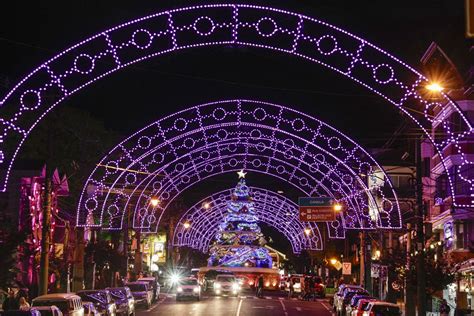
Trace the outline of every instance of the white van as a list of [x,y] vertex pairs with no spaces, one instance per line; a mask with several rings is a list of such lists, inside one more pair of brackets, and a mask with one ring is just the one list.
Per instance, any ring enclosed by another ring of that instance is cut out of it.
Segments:
[[64,316],[84,316],[84,310],[81,299],[79,296],[72,293],[56,293],[52,294],[48,294],[39,296],[32,300],[32,307],[39,306],[56,306],[60,309]]

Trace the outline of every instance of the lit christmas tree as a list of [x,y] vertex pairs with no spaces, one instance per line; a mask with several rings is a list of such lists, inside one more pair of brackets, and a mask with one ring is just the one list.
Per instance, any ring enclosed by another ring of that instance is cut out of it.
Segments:
[[238,183],[232,194],[231,199],[227,206],[227,214],[222,222],[216,235],[214,244],[210,250],[210,257],[208,260],[208,266],[241,267],[247,267],[272,268],[272,259],[267,249],[263,247],[266,242],[258,224],[258,218],[255,212],[251,194],[248,187],[245,182],[245,174],[243,170],[238,173],[240,178]]

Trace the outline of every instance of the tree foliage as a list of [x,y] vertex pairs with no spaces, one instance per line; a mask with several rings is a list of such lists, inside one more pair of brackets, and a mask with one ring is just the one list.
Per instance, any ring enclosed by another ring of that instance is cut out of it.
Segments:
[[0,265],[1,269],[0,276],[0,288],[5,288],[12,285],[15,281],[17,273],[19,272],[17,266],[18,261],[17,256],[19,247],[24,240],[24,234],[19,232],[9,231],[6,235],[4,239],[0,243]]
[[116,133],[107,130],[101,121],[93,117],[87,112],[80,109],[69,106],[64,106],[51,111],[38,125],[28,138],[20,152],[20,159],[42,161],[49,161],[53,168],[58,168],[59,172],[67,175],[70,192],[70,196],[66,199],[66,203],[74,209],[83,185],[89,174],[104,155],[118,141],[119,137]]

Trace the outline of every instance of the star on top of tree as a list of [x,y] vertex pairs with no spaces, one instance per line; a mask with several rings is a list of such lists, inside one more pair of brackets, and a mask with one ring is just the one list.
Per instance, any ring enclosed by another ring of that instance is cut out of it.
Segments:
[[240,178],[245,178],[245,177],[247,173],[242,169],[243,170],[241,170],[238,172],[237,172],[240,180]]

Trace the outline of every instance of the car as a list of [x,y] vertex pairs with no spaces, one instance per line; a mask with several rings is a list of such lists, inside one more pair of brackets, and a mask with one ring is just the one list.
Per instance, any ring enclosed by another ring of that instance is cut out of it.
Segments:
[[289,277],[285,276],[281,276],[280,280],[279,289],[283,291],[286,290],[286,286],[287,278]]
[[183,298],[188,297],[193,298],[199,301],[201,297],[201,287],[197,279],[195,278],[185,278],[181,280],[180,280],[176,290],[176,300],[178,301],[182,299]]
[[30,308],[33,310],[36,310],[40,312],[41,316],[63,316],[63,314],[59,308],[57,306],[53,305],[51,306],[38,306]]
[[149,283],[147,282],[140,281],[137,281],[133,282],[129,282],[124,285],[129,288],[135,301],[135,306],[141,305],[146,307],[147,308],[151,307],[152,302],[153,292],[151,288],[149,287]]
[[317,276],[313,278],[314,282],[314,290],[316,297],[323,298],[325,298],[326,294],[326,290],[321,277]]
[[55,306],[59,308],[64,316],[84,316],[84,309],[82,305],[81,297],[73,293],[56,293],[43,295],[37,297],[32,300],[32,307],[43,306]]
[[240,291],[240,287],[236,278],[234,275],[224,274],[220,274],[216,276],[213,286],[214,288],[214,294],[217,295],[231,295],[238,296]]
[[26,311],[18,310],[10,310],[6,311],[0,310],[0,316],[41,316],[41,314],[38,310],[32,309]]
[[349,304],[346,305],[345,311],[345,315],[348,316],[352,316],[352,311],[356,309],[357,309],[358,304],[360,299],[375,299],[375,298],[369,295],[363,294],[357,294],[353,296],[350,301]]
[[117,314],[125,316],[135,315],[135,300],[131,292],[130,288],[126,287],[116,287],[114,288],[106,288],[110,293],[116,304]]
[[287,278],[285,291],[289,291],[290,280],[291,281],[293,281],[293,289],[295,293],[300,293],[302,292],[302,288],[304,285],[304,275],[302,274],[293,274]]
[[352,312],[351,316],[363,316],[363,311],[364,313],[365,308],[367,308],[368,304],[373,301],[376,301],[376,299],[360,299],[358,302],[357,306],[353,309],[352,308]]
[[101,315],[108,316],[115,316],[117,308],[115,303],[111,296],[109,291],[104,289],[99,290],[81,290],[76,293],[84,301],[93,302],[96,308]]
[[100,316],[100,315],[99,311],[95,308],[95,306],[93,302],[84,302],[83,300],[82,304],[84,309],[84,315],[87,316]]
[[368,292],[364,289],[355,289],[354,291],[348,290],[346,292],[343,296],[342,302],[339,306],[339,308],[336,312],[341,316],[346,316],[346,309],[347,307],[350,303],[352,298],[357,295],[363,295],[368,297],[370,296]]
[[363,289],[363,287],[358,285],[342,284],[340,285],[339,285],[338,289],[333,298],[333,308],[334,312],[337,312],[338,308],[340,308],[339,305],[342,304],[342,297],[344,294],[348,289]]
[[400,307],[396,304],[380,301],[373,301],[375,302],[370,302],[366,308],[363,313],[363,316],[400,316],[401,312]]
[[146,282],[148,282],[149,286],[152,290],[153,294],[152,301],[156,301],[158,299],[160,292],[160,285],[157,281],[155,277],[142,277],[137,280],[137,281]]

